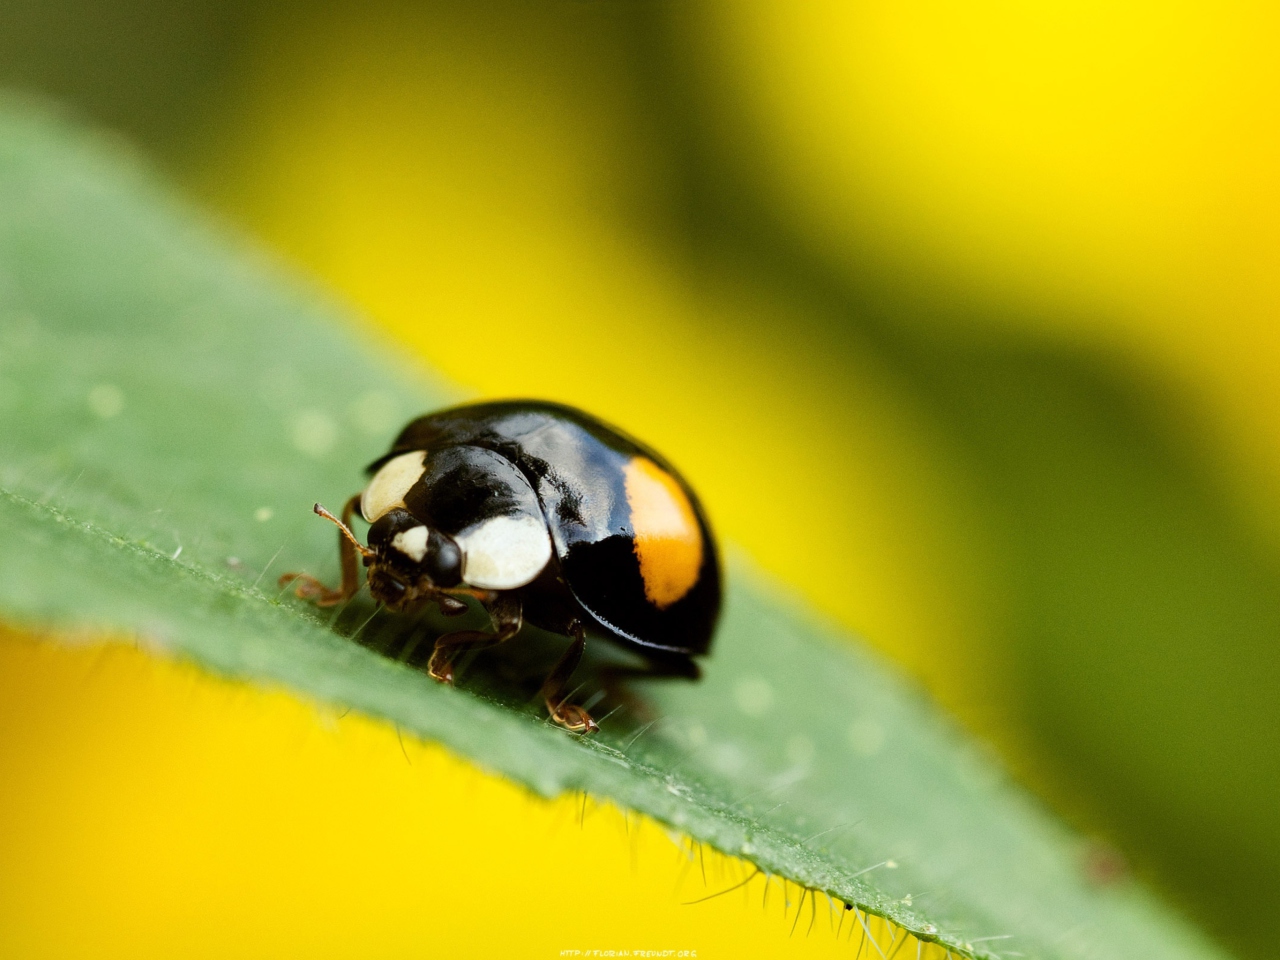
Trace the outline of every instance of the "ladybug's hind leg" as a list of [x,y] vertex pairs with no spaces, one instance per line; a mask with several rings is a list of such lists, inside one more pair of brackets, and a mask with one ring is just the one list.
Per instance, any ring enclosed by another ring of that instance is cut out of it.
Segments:
[[588,733],[598,731],[598,726],[586,710],[577,705],[568,703],[565,689],[572,674],[580,662],[585,646],[585,632],[578,620],[572,620],[567,629],[573,638],[571,643],[545,680],[540,691],[552,719],[572,732]]
[[486,633],[478,631],[458,631],[443,635],[436,640],[435,647],[428,665],[428,672],[434,679],[446,683],[453,683],[453,661],[461,652],[487,648],[509,640],[519,632],[522,624],[522,605],[517,597],[510,595],[501,595],[486,605],[495,633]]
[[[353,597],[359,590],[359,570],[356,548],[351,539],[349,530],[355,509],[359,503],[361,495],[356,493],[345,504],[342,513],[342,524],[346,529],[340,529],[338,536],[342,581],[339,589],[330,589],[315,577],[304,573],[285,573],[278,580],[278,586],[283,587],[296,582],[295,592],[298,597],[315,602],[317,606],[326,607],[334,606]],[[327,512],[323,516],[333,519]],[[317,503],[317,513],[321,509]]]

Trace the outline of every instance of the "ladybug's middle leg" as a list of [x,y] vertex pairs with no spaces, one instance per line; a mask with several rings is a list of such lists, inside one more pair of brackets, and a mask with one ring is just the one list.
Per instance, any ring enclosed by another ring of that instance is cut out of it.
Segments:
[[458,631],[443,635],[436,640],[434,649],[428,665],[428,673],[436,680],[447,683],[453,682],[453,661],[462,651],[483,649],[509,640],[519,632],[522,624],[522,608],[520,600],[515,596],[501,595],[487,606],[495,633],[486,633],[478,631]]
[[577,705],[568,703],[565,689],[572,674],[580,662],[585,646],[585,630],[576,619],[569,624],[568,632],[572,634],[573,640],[545,680],[540,691],[552,719],[572,732],[588,733],[598,731],[598,726],[585,709]]

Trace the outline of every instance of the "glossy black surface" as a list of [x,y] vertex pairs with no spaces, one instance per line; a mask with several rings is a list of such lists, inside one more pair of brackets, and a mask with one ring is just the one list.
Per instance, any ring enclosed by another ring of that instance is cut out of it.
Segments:
[[[702,654],[708,650],[720,608],[721,586],[718,552],[697,498],[675,471],[656,453],[578,409],[537,401],[506,401],[456,407],[418,418],[404,429],[387,455],[370,465],[371,472],[395,455],[416,450],[428,450],[428,471],[405,498],[407,508],[424,523],[453,535],[478,520],[502,514],[541,514],[550,530],[555,557],[545,574],[522,590],[527,620],[562,633],[567,617],[577,616],[623,643],[635,645],[652,654]],[[680,485],[694,510],[702,539],[702,559],[696,582],[684,596],[663,610],[646,598],[626,492],[624,467],[639,455],[654,462]]]

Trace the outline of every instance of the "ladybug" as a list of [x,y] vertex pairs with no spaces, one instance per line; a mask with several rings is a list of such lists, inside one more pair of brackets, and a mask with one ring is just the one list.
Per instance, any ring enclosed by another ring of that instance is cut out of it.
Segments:
[[[648,667],[613,672],[697,679],[701,671],[693,658],[708,653],[722,600],[718,549],[697,498],[679,474],[657,454],[582,410],[541,401],[500,401],[457,406],[415,419],[404,428],[387,454],[370,464],[368,485],[346,503],[340,520],[316,503],[315,512],[338,525],[342,585],[334,591],[307,574],[289,573],[279,579],[282,586],[296,581],[296,595],[326,607],[346,601],[359,590],[357,553],[363,558],[371,595],[394,612],[411,611],[434,601],[447,616],[466,612],[465,597],[478,601],[490,615],[493,632],[457,631],[438,637],[427,670],[438,681],[450,683],[458,654],[508,641],[527,622],[572,641],[544,681],[540,693],[553,720],[573,732],[592,732],[598,727],[586,710],[567,701],[566,687],[583,654],[588,629],[642,656]],[[368,524],[367,545],[361,544],[349,527],[356,509]]]

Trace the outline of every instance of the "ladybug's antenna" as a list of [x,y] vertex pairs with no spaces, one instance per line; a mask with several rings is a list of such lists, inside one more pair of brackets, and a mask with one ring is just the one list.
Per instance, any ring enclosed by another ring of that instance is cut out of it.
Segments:
[[334,523],[362,556],[366,558],[373,557],[375,552],[361,543],[344,523],[320,504],[316,503],[313,508],[315,513]]

